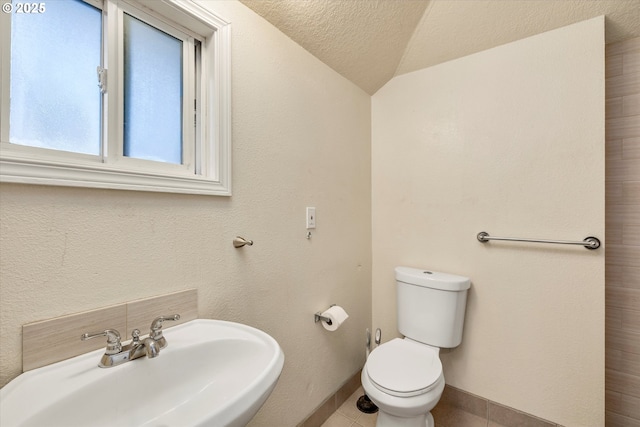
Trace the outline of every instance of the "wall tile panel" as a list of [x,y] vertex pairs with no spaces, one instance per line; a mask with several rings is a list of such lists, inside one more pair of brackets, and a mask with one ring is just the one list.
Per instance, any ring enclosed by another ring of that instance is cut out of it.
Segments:
[[607,207],[606,234],[611,237],[606,248],[606,299],[607,313],[606,342],[606,427],[640,427],[640,341],[640,92],[640,37],[606,46],[607,75],[606,84],[607,126],[606,173]]

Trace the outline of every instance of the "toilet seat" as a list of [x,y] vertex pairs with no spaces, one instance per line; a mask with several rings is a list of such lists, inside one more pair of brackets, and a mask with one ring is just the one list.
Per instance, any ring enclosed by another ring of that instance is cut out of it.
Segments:
[[371,353],[365,365],[368,376],[375,387],[390,395],[401,397],[409,397],[426,393],[439,384],[438,380],[442,375],[442,367],[437,350],[426,345],[404,339],[396,338],[380,346]]

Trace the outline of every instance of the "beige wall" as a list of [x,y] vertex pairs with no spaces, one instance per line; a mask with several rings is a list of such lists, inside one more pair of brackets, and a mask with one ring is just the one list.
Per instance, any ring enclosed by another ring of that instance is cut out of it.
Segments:
[[[200,317],[240,321],[264,330],[276,338],[285,352],[285,366],[277,388],[253,422],[254,426],[296,425],[364,364],[364,333],[371,322],[370,97],[322,63],[237,1],[209,1],[202,4],[232,23],[233,91],[233,198],[0,184],[0,361],[2,385],[21,372],[21,324],[187,288],[198,288]],[[352,315],[338,332],[330,334],[313,321],[313,313],[333,303],[340,304]],[[317,228],[311,240],[306,240],[305,206],[317,207]],[[236,234],[255,240],[255,246],[236,251],[231,244]]]
[[606,55],[606,106],[607,128],[606,149],[606,178],[607,194],[606,227],[608,246],[606,265],[606,327],[607,341],[606,364],[606,427],[622,427],[640,424],[640,339],[640,37],[606,46]]
[[577,247],[493,242],[485,245],[476,241],[476,233],[486,231],[494,235],[579,240],[592,234],[604,239],[604,19],[600,17],[395,78],[372,97],[372,120],[373,327],[382,327],[384,341],[396,336],[394,265],[406,265],[470,276],[472,280],[463,341],[459,347],[442,355],[447,383],[488,399],[567,426],[595,426],[604,424],[604,250],[592,251]]
[[[234,197],[227,198],[0,184],[0,385],[19,374],[21,367],[21,325],[29,322],[193,287],[199,290],[199,317],[234,320],[258,327],[276,337],[286,354],[285,367],[277,388],[251,426],[296,425],[364,363],[364,329],[371,324],[373,291],[373,326],[382,328],[385,341],[396,335],[393,266],[403,264],[468,275],[473,279],[463,345],[442,355],[448,384],[567,426],[594,426],[604,420],[604,252],[574,248],[476,242],[475,235],[482,230],[501,235],[579,239],[592,234],[604,238],[604,88],[602,19],[588,21],[396,78],[372,98],[328,68],[263,20],[235,1],[204,1],[205,6],[233,23],[233,133]],[[338,332],[330,335],[312,321],[312,313],[335,302],[343,305],[352,316]],[[318,228],[307,241],[303,218],[305,205],[318,207]],[[236,251],[230,243],[237,234],[255,240],[255,246]]]

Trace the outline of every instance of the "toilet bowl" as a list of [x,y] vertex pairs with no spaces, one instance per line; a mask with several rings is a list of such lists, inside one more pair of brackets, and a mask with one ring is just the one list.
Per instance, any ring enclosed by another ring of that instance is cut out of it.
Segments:
[[439,348],[452,348],[461,344],[467,294],[471,279],[460,276],[407,267],[396,267],[398,330],[406,338],[396,338],[381,345],[371,352],[362,371],[361,380],[364,392],[379,407],[376,427],[434,427],[434,421],[430,412],[437,404],[444,390],[445,382],[442,365],[439,356]]
[[379,408],[377,427],[434,427],[434,422],[430,412],[439,400],[443,392],[445,383],[441,363],[439,359],[439,349],[407,339],[396,338],[376,348],[370,355],[361,375],[362,386],[368,396]]

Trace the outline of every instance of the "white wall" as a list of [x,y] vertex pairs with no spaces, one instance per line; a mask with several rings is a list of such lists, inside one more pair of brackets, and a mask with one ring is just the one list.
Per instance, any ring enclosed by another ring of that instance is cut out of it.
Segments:
[[581,240],[590,234],[604,239],[604,17],[600,17],[395,78],[372,97],[373,326],[382,328],[385,341],[396,336],[394,266],[407,265],[469,276],[472,280],[463,341],[460,347],[443,355],[445,378],[450,385],[566,426],[604,426],[604,250],[590,251],[583,248],[493,242],[485,245],[476,240],[476,233],[486,231],[493,235]]
[[[364,331],[371,324],[370,97],[237,1],[207,1],[201,4],[232,22],[233,94],[233,198],[2,184],[0,190],[0,385],[21,373],[21,324],[192,287],[199,289],[199,317],[239,321],[265,330],[277,339],[285,353],[285,365],[278,386],[252,424],[256,426],[293,426],[304,418],[364,364]],[[339,331],[330,334],[313,322],[313,313],[333,303],[342,304],[351,316]],[[317,207],[317,228],[311,240],[306,240],[305,206]],[[236,251],[231,244],[236,234],[255,240],[255,246]]]

